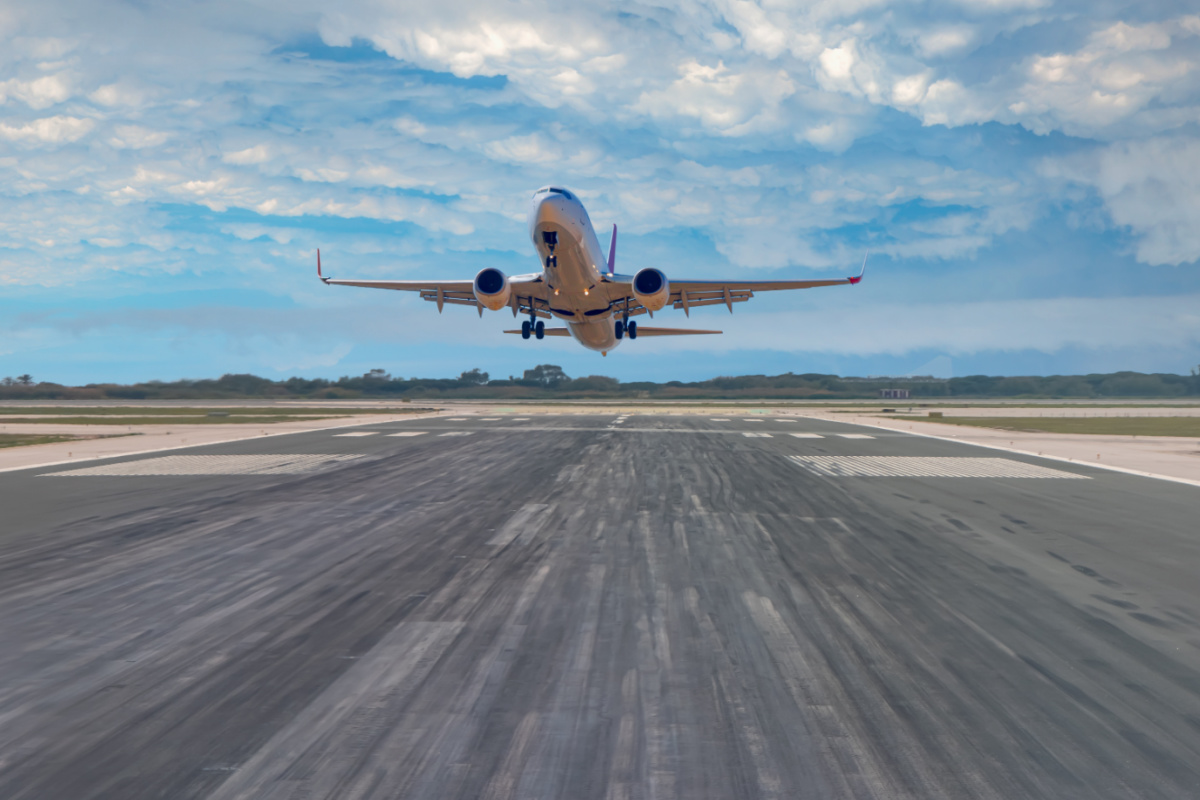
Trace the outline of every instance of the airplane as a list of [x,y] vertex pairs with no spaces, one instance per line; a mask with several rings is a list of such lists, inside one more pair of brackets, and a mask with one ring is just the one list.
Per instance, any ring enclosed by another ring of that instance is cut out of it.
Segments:
[[[640,325],[631,317],[657,312],[669,305],[689,315],[693,307],[724,304],[732,314],[734,303],[746,302],[757,292],[858,284],[865,273],[866,257],[859,276],[829,280],[673,280],[656,267],[645,267],[630,276],[614,272],[618,226],[614,225],[606,258],[582,202],[566,188],[547,186],[534,192],[528,219],[530,235],[544,267],[539,272],[510,276],[493,267],[485,267],[471,280],[381,280],[335,279],[323,276],[319,249],[317,253],[317,276],[326,284],[419,292],[421,299],[437,303],[439,314],[446,304],[474,306],[481,317],[485,308],[496,311],[509,307],[514,315],[528,314],[520,329],[505,332],[539,340],[547,336],[573,336],[580,344],[605,356],[626,338],[633,340],[646,336],[721,334],[715,330],[676,329]],[[543,319],[565,320],[566,327],[547,328]]]

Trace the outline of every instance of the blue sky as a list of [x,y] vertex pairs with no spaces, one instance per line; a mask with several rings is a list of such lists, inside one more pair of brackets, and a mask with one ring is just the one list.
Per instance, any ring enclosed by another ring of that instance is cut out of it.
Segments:
[[[0,373],[70,383],[211,377],[227,372],[335,377],[381,367],[402,376],[453,376],[475,366],[502,377],[548,361],[574,375],[605,374],[623,379],[686,380],[753,372],[1013,374],[1134,370],[1183,372],[1200,363],[1200,22],[1189,4],[1013,0],[588,3],[566,13],[558,2],[386,2],[90,3],[49,1],[0,9]],[[511,315],[433,306],[406,295],[320,285],[313,273],[317,246],[331,275],[373,277],[469,277],[486,265],[516,274],[538,268],[523,220],[531,191],[547,183],[566,184],[582,196],[598,229],[620,224],[619,270],[656,266],[675,277],[820,277],[851,274],[870,248],[869,278],[857,287],[760,296],[730,315],[723,307],[667,315],[670,324],[723,328],[723,337],[629,342],[605,359],[566,340],[525,341],[501,334]]]

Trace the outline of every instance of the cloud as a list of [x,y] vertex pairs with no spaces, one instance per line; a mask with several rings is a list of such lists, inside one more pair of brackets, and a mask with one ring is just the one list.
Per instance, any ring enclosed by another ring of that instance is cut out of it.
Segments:
[[50,117],[37,119],[30,122],[14,124],[0,123],[0,138],[19,143],[34,144],[53,144],[77,141],[85,136],[95,127],[94,120],[62,115]]
[[1046,175],[1063,178],[1092,187],[1102,199],[1113,222],[1137,234],[1136,254],[1139,261],[1153,265],[1190,263],[1200,260],[1200,228],[1197,224],[1197,214],[1200,209],[1200,140],[1180,137],[1157,137],[1143,141],[1114,144],[1087,155],[1049,162],[1043,167]]

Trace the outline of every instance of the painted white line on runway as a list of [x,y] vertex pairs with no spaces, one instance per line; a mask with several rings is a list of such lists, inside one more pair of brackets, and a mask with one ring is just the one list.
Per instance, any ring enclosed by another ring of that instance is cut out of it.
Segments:
[[472,434],[474,432],[468,431],[451,431],[438,434],[442,437],[463,436],[467,436]]
[[845,434],[835,434],[841,438],[852,439],[873,439],[877,437],[865,434],[847,433]]
[[775,421],[780,422],[798,422],[799,420],[795,418],[776,418]]
[[487,418],[477,418],[478,421],[498,421],[502,418],[489,417]]
[[509,418],[509,421],[527,421],[530,419],[528,418]]
[[466,421],[466,418],[441,418],[445,421]]
[[731,420],[728,418],[710,418],[710,421],[715,422],[727,422]]
[[831,477],[931,477],[1091,479],[1084,475],[1042,467],[1004,458],[954,457],[848,456],[788,456],[789,460],[816,474]]
[[814,439],[820,439],[825,437],[820,434],[812,433],[791,433],[790,435],[795,438]]
[[744,419],[743,422],[757,423],[761,423],[765,420],[759,419]]
[[749,438],[772,438],[772,435],[768,433],[748,432],[743,432],[742,436]]
[[388,434],[388,436],[393,437],[411,437],[415,436],[424,435],[429,432],[425,431],[404,431]]
[[335,437],[364,437],[378,435],[379,431],[358,431],[354,432],[350,432],[337,434],[334,434]]
[[292,454],[288,455],[179,455],[158,457],[45,474],[41,477],[76,476],[158,476],[303,474],[363,457],[357,454]]

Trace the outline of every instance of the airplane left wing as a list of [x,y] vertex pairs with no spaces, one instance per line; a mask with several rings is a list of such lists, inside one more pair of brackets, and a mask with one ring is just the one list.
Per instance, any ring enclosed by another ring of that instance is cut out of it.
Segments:
[[[724,304],[732,313],[733,303],[749,301],[757,292],[804,289],[840,285],[855,285],[861,281],[865,273],[866,258],[859,275],[840,279],[804,280],[683,280],[669,279],[669,292],[668,306],[689,312],[692,307]],[[628,297],[632,298],[632,281],[634,276],[624,275],[605,275],[606,283],[621,285]],[[627,315],[633,316],[648,312],[642,305],[626,301]]]

